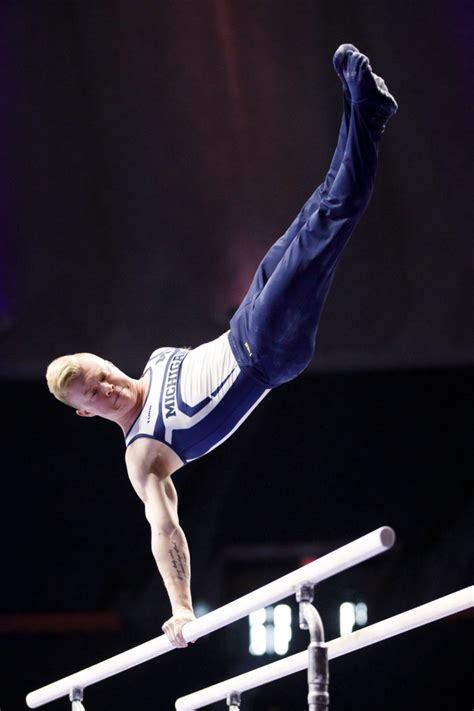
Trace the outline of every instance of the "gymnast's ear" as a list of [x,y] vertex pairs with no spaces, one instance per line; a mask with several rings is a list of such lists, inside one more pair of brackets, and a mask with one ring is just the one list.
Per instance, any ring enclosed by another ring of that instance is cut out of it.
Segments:
[[81,417],[91,417],[95,416],[94,414],[86,410],[80,409],[81,410],[76,410],[76,415],[80,416]]

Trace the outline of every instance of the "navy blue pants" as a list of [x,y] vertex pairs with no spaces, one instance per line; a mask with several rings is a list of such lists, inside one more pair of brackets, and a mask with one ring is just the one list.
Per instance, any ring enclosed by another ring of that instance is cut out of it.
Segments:
[[291,380],[304,370],[311,360],[314,353],[318,324],[336,266],[346,243],[367,207],[374,184],[381,133],[371,128],[360,104],[352,104],[344,95],[344,111],[337,146],[326,178],[309,199],[287,231],[270,249],[259,265],[249,290],[230,322],[230,344],[240,367],[259,382],[267,387],[272,388]]

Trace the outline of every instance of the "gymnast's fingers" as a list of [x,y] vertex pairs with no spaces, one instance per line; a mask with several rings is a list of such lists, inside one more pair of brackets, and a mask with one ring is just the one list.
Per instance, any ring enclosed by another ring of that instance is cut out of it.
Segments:
[[171,618],[163,624],[162,629],[165,634],[172,645],[177,648],[184,648],[188,646],[188,644],[185,640],[182,634],[182,627],[184,626],[185,622]]

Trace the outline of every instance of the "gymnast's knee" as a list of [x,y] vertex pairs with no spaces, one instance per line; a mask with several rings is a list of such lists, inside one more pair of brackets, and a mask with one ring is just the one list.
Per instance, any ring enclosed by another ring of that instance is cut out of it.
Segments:
[[341,221],[346,222],[348,227],[357,222],[366,210],[369,203],[372,191],[362,191],[354,195],[343,196],[343,195],[325,197],[321,203],[319,210],[319,219],[327,221],[330,223],[337,221],[340,225]]

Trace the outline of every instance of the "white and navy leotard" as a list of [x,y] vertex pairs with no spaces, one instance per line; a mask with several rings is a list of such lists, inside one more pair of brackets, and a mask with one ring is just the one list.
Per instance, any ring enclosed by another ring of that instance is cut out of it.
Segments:
[[[229,437],[248,416],[269,390],[291,380],[304,370],[313,356],[319,320],[335,270],[346,243],[367,207],[373,188],[381,139],[385,123],[396,110],[396,102],[376,85],[366,58],[345,45],[350,67],[344,75],[344,110],[338,142],[329,171],[323,184],[317,188],[286,232],[269,250],[260,264],[247,294],[230,321],[230,331],[213,341],[190,351],[176,348],[161,348],[153,352],[144,372],[149,372],[149,388],[142,411],[126,436],[127,446],[139,437],[147,437],[165,443],[185,462],[201,457]],[[360,98],[365,90],[368,98]]]
[[127,446],[140,437],[152,438],[168,445],[185,463],[201,457],[219,445],[233,433],[269,391],[239,367],[231,349],[227,332],[215,340],[191,350],[176,348],[159,348],[152,353],[146,366],[143,375],[149,372],[148,392],[141,412],[125,437]]

